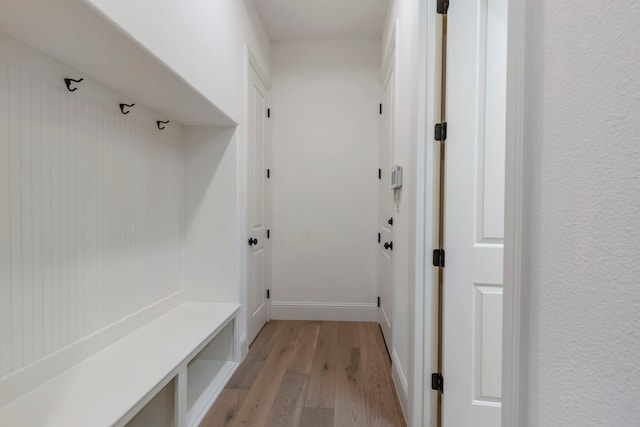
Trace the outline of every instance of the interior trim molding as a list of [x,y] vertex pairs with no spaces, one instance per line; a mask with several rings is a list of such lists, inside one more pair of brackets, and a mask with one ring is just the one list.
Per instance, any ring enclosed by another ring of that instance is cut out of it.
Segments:
[[527,427],[527,370],[528,366],[527,347],[528,328],[527,319],[526,279],[527,273],[525,241],[523,237],[525,226],[526,176],[524,131],[526,52],[526,0],[509,0],[508,11],[507,80],[507,99],[505,217],[503,329],[502,396],[502,426],[507,427]]
[[379,316],[377,304],[373,303],[360,303],[326,302],[292,301],[274,301],[271,305],[271,318],[277,320],[289,320],[350,321],[377,322]]
[[415,232],[414,301],[412,309],[413,319],[413,352],[409,358],[409,367],[410,389],[407,421],[411,426],[426,427],[431,425],[432,403],[436,397],[430,388],[430,377],[434,364],[432,346],[434,342],[434,284],[437,280],[436,271],[430,264],[431,251],[435,246],[436,237],[434,220],[438,205],[437,198],[433,191],[439,158],[436,154],[437,146],[433,144],[436,119],[440,114],[440,104],[434,101],[439,98],[439,63],[433,60],[437,54],[437,46],[441,45],[437,23],[437,1],[419,2],[417,9],[418,18],[417,39],[418,53],[417,62],[418,75],[417,84],[418,95],[417,104],[417,117],[424,120],[417,120],[416,169]]
[[408,415],[409,404],[408,381],[401,364],[395,348],[392,352],[392,378],[400,401],[400,405],[403,411],[406,420],[409,420]]
[[236,356],[236,361],[240,363],[243,361],[248,353],[248,346],[249,348],[248,337],[245,331],[240,337],[238,341],[238,344],[239,352]]

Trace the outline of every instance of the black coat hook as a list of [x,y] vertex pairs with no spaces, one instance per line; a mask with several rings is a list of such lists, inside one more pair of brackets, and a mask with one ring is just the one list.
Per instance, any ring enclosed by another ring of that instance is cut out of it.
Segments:
[[170,123],[170,121],[157,121],[157,123],[158,129],[163,130],[165,129],[165,126],[162,126],[162,125]]
[[130,109],[136,105],[134,104],[126,104],[123,103],[119,104],[122,114],[124,114],[125,115],[130,113],[130,110],[125,111],[125,107],[126,108]]
[[73,92],[77,90],[77,87],[71,88],[71,84],[72,82],[77,83],[84,81],[84,78],[77,79],[79,80],[69,78],[65,78],[64,80],[68,91]]

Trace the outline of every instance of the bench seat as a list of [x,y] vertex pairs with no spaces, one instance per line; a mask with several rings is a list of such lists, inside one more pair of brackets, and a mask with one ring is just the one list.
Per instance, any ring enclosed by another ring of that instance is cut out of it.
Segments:
[[[176,406],[186,406],[187,399],[186,372],[191,361],[194,367],[202,365],[202,361],[194,359],[218,334],[234,320],[240,306],[236,304],[210,303],[183,303],[47,382],[0,409],[0,427],[99,427],[124,426],[161,390],[179,375],[183,377],[180,381],[175,381]],[[195,384],[200,389],[211,390],[222,387],[237,366],[232,347],[229,360],[216,361],[215,380],[222,384]],[[179,426],[192,424],[199,414],[187,413],[190,408],[176,407],[175,424]],[[233,326],[230,333],[231,347],[235,341]],[[210,405],[206,398],[200,400]]]

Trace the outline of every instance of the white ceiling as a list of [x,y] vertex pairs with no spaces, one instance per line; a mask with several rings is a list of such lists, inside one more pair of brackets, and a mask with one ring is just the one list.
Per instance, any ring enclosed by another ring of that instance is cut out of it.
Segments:
[[328,40],[363,38],[380,38],[382,34],[389,0],[253,0],[257,10],[272,42],[292,41]]

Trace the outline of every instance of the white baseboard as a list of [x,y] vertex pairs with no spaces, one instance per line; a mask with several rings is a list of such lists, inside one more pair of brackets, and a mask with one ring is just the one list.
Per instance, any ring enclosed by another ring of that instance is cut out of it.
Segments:
[[350,303],[300,302],[274,301],[271,305],[271,318],[275,320],[308,320],[331,321],[350,321],[377,322],[379,318],[379,309],[375,303]]
[[407,417],[409,406],[408,382],[405,374],[400,363],[398,355],[394,349],[392,353],[392,376],[393,380],[400,402],[406,420],[410,419]]
[[0,407],[1,407],[23,395],[85,359],[132,332],[157,317],[178,306],[182,301],[182,290],[120,320],[33,363],[5,377],[0,380]]

